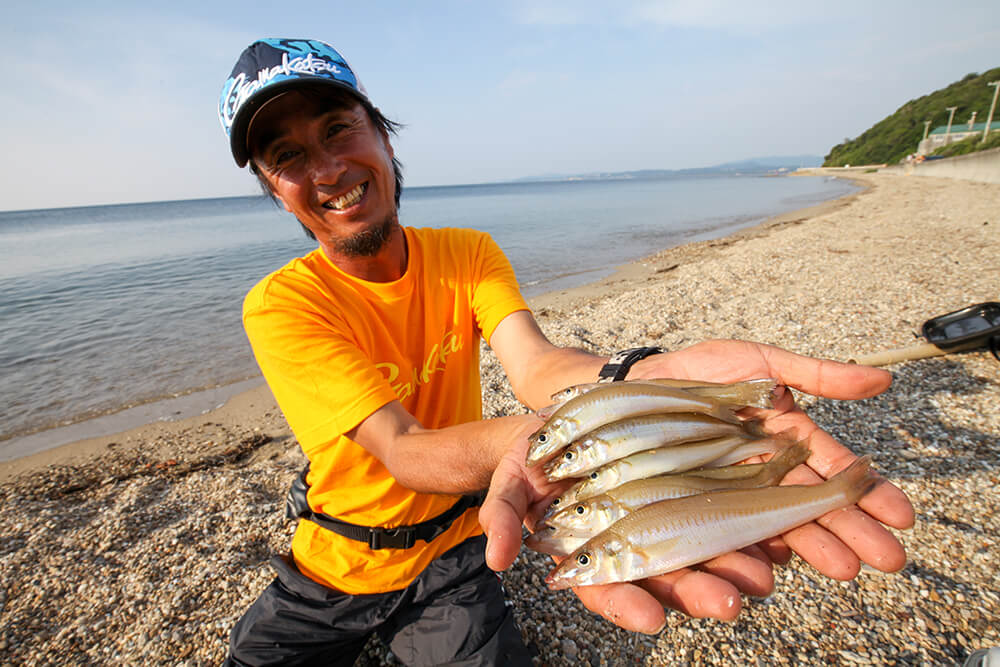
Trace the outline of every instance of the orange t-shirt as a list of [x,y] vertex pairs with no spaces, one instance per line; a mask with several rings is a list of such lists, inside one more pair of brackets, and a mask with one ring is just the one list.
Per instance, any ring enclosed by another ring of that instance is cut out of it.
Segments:
[[[439,428],[482,418],[479,366],[479,337],[488,341],[496,326],[510,313],[527,308],[508,260],[488,235],[471,229],[405,229],[409,263],[401,279],[387,283],[367,282],[340,271],[319,248],[266,277],[249,292],[244,303],[244,325],[263,375],[311,464],[308,496],[311,508],[357,525],[391,527],[423,522],[451,508],[459,496],[417,493],[399,484],[377,458],[344,435],[385,404],[396,399],[426,428]],[[476,510],[471,508],[429,544],[420,540],[410,549],[370,549],[367,544],[340,536],[309,521],[301,521],[291,542],[297,567],[311,579],[350,594],[380,593],[405,588],[434,558],[481,531]]]

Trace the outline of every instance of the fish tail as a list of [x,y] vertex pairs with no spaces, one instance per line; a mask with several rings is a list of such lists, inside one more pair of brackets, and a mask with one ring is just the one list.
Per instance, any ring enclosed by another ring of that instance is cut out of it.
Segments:
[[737,415],[737,411],[741,407],[728,405],[718,404],[710,411],[710,415],[722,421],[733,424],[742,424],[745,422]]
[[734,402],[745,406],[769,409],[773,407],[772,399],[777,385],[777,380],[773,378],[764,378],[736,383],[731,387],[735,390]]
[[752,418],[742,422],[742,426],[745,432],[752,436],[758,438],[769,437],[772,435],[766,432],[765,432],[762,426],[762,422],[760,420]]
[[843,493],[850,503],[856,503],[876,487],[882,480],[871,468],[872,460],[870,456],[863,456],[855,461],[849,466],[830,479],[828,483],[832,485],[836,490]]
[[759,474],[759,480],[762,485],[777,485],[789,471],[807,460],[811,452],[805,440],[800,440],[786,447],[772,457]]

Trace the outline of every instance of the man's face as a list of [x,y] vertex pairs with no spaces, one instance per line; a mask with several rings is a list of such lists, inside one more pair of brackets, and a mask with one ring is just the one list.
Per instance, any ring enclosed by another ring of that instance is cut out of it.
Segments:
[[374,255],[397,222],[393,152],[385,133],[372,122],[364,107],[352,97],[331,98],[294,91],[282,95],[265,105],[252,122],[247,135],[252,159],[278,199],[313,234],[325,249],[339,255],[354,256]]

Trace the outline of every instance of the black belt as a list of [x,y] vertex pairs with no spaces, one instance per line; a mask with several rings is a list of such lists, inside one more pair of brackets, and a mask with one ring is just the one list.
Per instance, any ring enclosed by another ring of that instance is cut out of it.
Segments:
[[464,495],[450,508],[441,514],[420,523],[389,528],[363,526],[346,522],[329,515],[313,511],[306,500],[308,485],[305,481],[309,469],[308,465],[294,481],[286,499],[286,517],[291,518],[304,518],[347,538],[366,543],[372,549],[382,549],[386,548],[405,549],[412,548],[417,540],[429,542],[447,530],[455,520],[471,508],[482,504],[483,495]]

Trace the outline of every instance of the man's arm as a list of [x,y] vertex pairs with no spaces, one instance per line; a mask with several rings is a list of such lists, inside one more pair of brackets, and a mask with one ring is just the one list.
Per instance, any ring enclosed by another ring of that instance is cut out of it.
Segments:
[[[505,452],[523,448],[526,438],[543,423],[532,414],[510,416],[461,424],[439,429],[426,429],[395,400],[379,409],[346,435],[379,459],[399,482],[414,491],[440,493],[464,493],[485,489]],[[504,318],[494,331],[490,343],[504,368],[519,399],[533,409],[547,405],[550,394],[571,384],[594,381],[601,367],[608,360],[574,349],[557,347],[546,338],[529,311],[517,311]]]
[[518,415],[465,423],[438,429],[426,429],[397,401],[392,401],[376,411],[346,435],[381,461],[397,481],[416,492],[456,494],[469,493],[487,488],[494,471],[504,453],[525,439],[541,425],[542,421],[533,414]]
[[597,356],[578,349],[554,346],[546,337],[529,311],[516,311],[503,319],[493,332],[489,343],[503,367],[519,400],[532,409],[538,409],[549,404],[551,394],[571,385],[596,381],[600,370],[609,358]]

